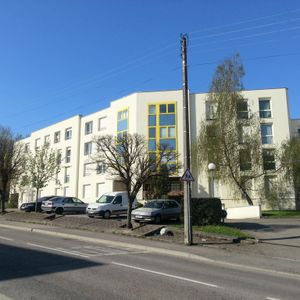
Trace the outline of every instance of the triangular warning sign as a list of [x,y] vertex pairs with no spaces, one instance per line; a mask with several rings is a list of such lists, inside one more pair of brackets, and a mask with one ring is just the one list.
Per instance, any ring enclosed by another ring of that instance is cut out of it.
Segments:
[[194,179],[189,169],[186,169],[186,170],[181,178],[181,181],[194,181]]

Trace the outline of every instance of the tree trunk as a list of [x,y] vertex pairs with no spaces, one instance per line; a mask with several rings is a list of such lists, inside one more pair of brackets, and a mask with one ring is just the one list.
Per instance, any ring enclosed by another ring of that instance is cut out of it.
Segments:
[[131,219],[132,203],[132,198],[130,188],[131,187],[127,185],[127,193],[128,201],[127,218],[127,228],[132,229],[133,226],[132,225]]
[[3,189],[1,193],[1,213],[4,214],[5,212],[5,203],[7,199],[7,184],[6,182],[2,182],[2,187]]

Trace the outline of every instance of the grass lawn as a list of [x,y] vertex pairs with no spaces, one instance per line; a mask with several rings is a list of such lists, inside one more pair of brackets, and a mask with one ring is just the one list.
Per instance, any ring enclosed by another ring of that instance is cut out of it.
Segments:
[[262,213],[263,217],[281,218],[290,217],[300,217],[300,211],[290,210],[276,210],[272,211],[274,210],[270,211],[263,211]]
[[[248,234],[238,229],[225,225],[208,225],[204,226],[193,226],[193,232],[197,231],[209,234],[214,234],[218,235],[235,237],[240,238],[250,238],[252,237]],[[176,224],[173,225],[169,227],[183,228],[183,224],[174,225]]]

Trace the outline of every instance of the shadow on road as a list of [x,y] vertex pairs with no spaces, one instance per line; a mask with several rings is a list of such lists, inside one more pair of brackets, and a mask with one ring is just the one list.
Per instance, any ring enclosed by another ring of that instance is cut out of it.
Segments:
[[14,246],[0,244],[0,281],[41,275],[85,268],[95,267],[102,264],[97,263],[80,258],[76,258],[57,254],[54,254],[37,250],[28,249]]
[[231,223],[226,223],[226,225],[237,228],[243,230],[248,230],[260,232],[278,232],[283,231],[289,229],[299,228],[300,230],[300,226],[295,224],[271,224],[265,225],[267,224],[262,224],[254,222],[229,222]]

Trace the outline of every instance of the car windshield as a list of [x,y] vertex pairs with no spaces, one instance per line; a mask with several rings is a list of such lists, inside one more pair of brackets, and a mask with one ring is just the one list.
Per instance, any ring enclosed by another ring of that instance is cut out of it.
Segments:
[[111,203],[115,197],[116,196],[107,195],[103,195],[98,199],[97,198],[96,203]]
[[163,202],[159,201],[149,201],[151,202],[147,202],[144,206],[146,208],[158,208],[158,209],[163,207]]

